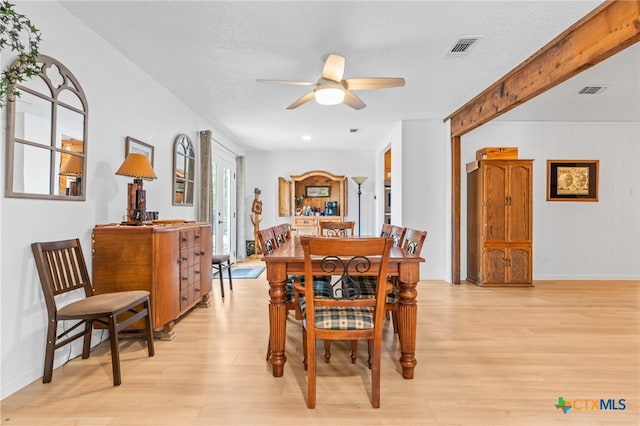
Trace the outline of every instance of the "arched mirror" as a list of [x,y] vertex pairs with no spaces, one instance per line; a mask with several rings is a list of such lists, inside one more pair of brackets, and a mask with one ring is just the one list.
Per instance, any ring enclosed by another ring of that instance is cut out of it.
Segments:
[[41,72],[15,87],[20,95],[7,103],[7,146],[5,192],[6,197],[74,200],[79,201],[86,200],[86,166],[88,107],[85,95],[78,81],[68,69],[58,61],[45,55],[39,55],[37,59]]
[[174,145],[174,162],[173,205],[193,206],[194,190],[195,164],[195,155],[192,143],[189,137],[185,134],[181,134],[176,137]]

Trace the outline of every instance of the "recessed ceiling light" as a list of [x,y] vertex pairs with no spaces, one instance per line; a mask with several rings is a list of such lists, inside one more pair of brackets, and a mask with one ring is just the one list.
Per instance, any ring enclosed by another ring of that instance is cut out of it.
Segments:
[[311,140],[311,136],[309,135],[303,135],[302,138],[303,141],[309,141]]

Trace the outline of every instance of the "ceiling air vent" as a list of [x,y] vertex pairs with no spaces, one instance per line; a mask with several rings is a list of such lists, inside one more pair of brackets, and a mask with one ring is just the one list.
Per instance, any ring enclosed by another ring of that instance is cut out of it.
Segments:
[[591,86],[586,86],[581,89],[578,93],[578,94],[583,95],[593,95],[600,94],[607,89],[608,86],[598,85],[593,85]]
[[482,36],[466,36],[457,38],[448,50],[445,56],[448,57],[461,57],[467,55],[471,49]]

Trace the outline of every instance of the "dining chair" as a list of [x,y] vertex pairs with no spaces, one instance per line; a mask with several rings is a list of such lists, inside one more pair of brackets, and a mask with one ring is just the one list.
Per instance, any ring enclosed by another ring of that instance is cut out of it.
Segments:
[[[149,357],[154,356],[153,331],[149,292],[142,290],[125,291],[94,295],[79,239],[71,239],[62,241],[44,242],[36,242],[31,245],[48,313],[48,325],[45,352],[43,383],[51,383],[55,350],[79,338],[84,337],[82,359],[89,359],[94,321],[108,326],[111,352],[113,380],[114,386],[120,386],[121,380],[118,334],[123,330],[139,320],[144,319],[144,333]],[[58,303],[58,295],[67,300],[71,291],[83,298],[64,305]],[[63,321],[77,321],[75,324],[58,334],[58,324]],[[83,329],[75,331],[79,326]]]
[[[427,231],[423,231],[407,228],[404,236],[404,240],[401,248],[412,254],[420,255],[423,245],[427,235]],[[395,334],[398,334],[398,314],[399,292],[400,290],[398,281],[398,277],[393,277],[392,281],[393,285],[393,289],[387,298],[386,311],[391,314],[392,322]]]
[[229,286],[231,292],[233,289],[230,256],[229,254],[222,254],[220,255],[212,255],[212,268],[217,269],[217,273],[220,281],[221,297],[224,298],[224,288],[223,271],[226,269],[228,273]]
[[[299,300],[302,315],[304,363],[307,370],[307,408],[316,408],[316,340],[366,340],[371,353],[371,403],[374,408],[380,407],[380,375],[382,331],[386,295],[391,289],[387,279],[389,256],[392,238],[339,238],[301,237],[301,244],[303,248],[306,280],[312,280],[313,276],[324,275],[331,277],[333,291],[328,298],[324,293],[318,294],[314,286],[300,286],[298,281],[295,282],[296,290],[305,293]],[[377,282],[385,284],[376,286],[377,290],[373,296],[362,295],[352,278],[364,274],[377,277]]]
[[389,235],[393,238],[393,241],[394,247],[402,247],[406,231],[406,228],[395,225],[392,225],[390,231]]
[[273,227],[269,227],[264,229],[258,230],[258,242],[263,255],[270,254],[277,246],[274,232]]
[[392,225],[385,223],[383,223],[382,226],[380,236],[383,237],[387,237],[391,235]]
[[[401,248],[412,254],[420,255],[423,245],[428,232],[407,228],[403,228],[403,243]],[[399,288],[398,277],[389,277],[393,285],[393,289],[391,293],[387,295],[387,300],[385,308],[386,312],[386,318],[391,319],[395,335],[398,333],[398,316]],[[374,281],[371,277],[364,276],[355,278],[361,288],[362,294],[374,294],[376,290]]]
[[[291,275],[288,278],[285,288],[285,299],[287,311],[293,311],[296,319],[299,320],[302,318],[298,306],[297,298],[299,295],[294,290],[294,280],[297,279],[304,283],[304,276]],[[269,254],[279,247],[276,238],[276,232],[273,227],[272,227],[259,230],[258,235],[259,244],[263,254]],[[327,282],[324,277],[320,277],[316,280],[314,280],[314,285],[318,287],[319,291],[329,292]],[[270,338],[269,340],[266,353],[266,360],[269,360],[271,353],[271,349]],[[286,235],[286,232],[280,231],[280,235]],[[287,228],[290,237],[290,233],[288,223]]]
[[355,222],[353,221],[320,221],[319,223],[321,236],[327,236],[332,237],[336,236],[340,237],[349,236],[353,236],[354,232]]
[[[332,237],[346,237],[354,235],[355,221],[320,221],[319,223],[321,236]],[[331,340],[324,340],[324,358],[326,363],[329,363],[331,358]],[[352,342],[352,362],[355,363],[357,356],[356,354],[357,350],[357,340]]]
[[290,239],[291,235],[290,230],[290,224],[285,223],[272,227],[274,235],[275,242],[277,247],[282,246],[286,241]]

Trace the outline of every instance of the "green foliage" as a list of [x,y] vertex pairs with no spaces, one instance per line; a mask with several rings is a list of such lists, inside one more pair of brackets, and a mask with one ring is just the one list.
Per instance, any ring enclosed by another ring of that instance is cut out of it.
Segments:
[[3,72],[0,82],[0,109],[5,103],[5,94],[9,102],[21,94],[14,88],[16,84],[40,73],[41,70],[37,62],[39,44],[41,40],[40,32],[26,16],[18,13],[13,9],[14,5],[4,0],[0,6],[0,51],[10,48],[14,52],[18,54],[17,60]]

